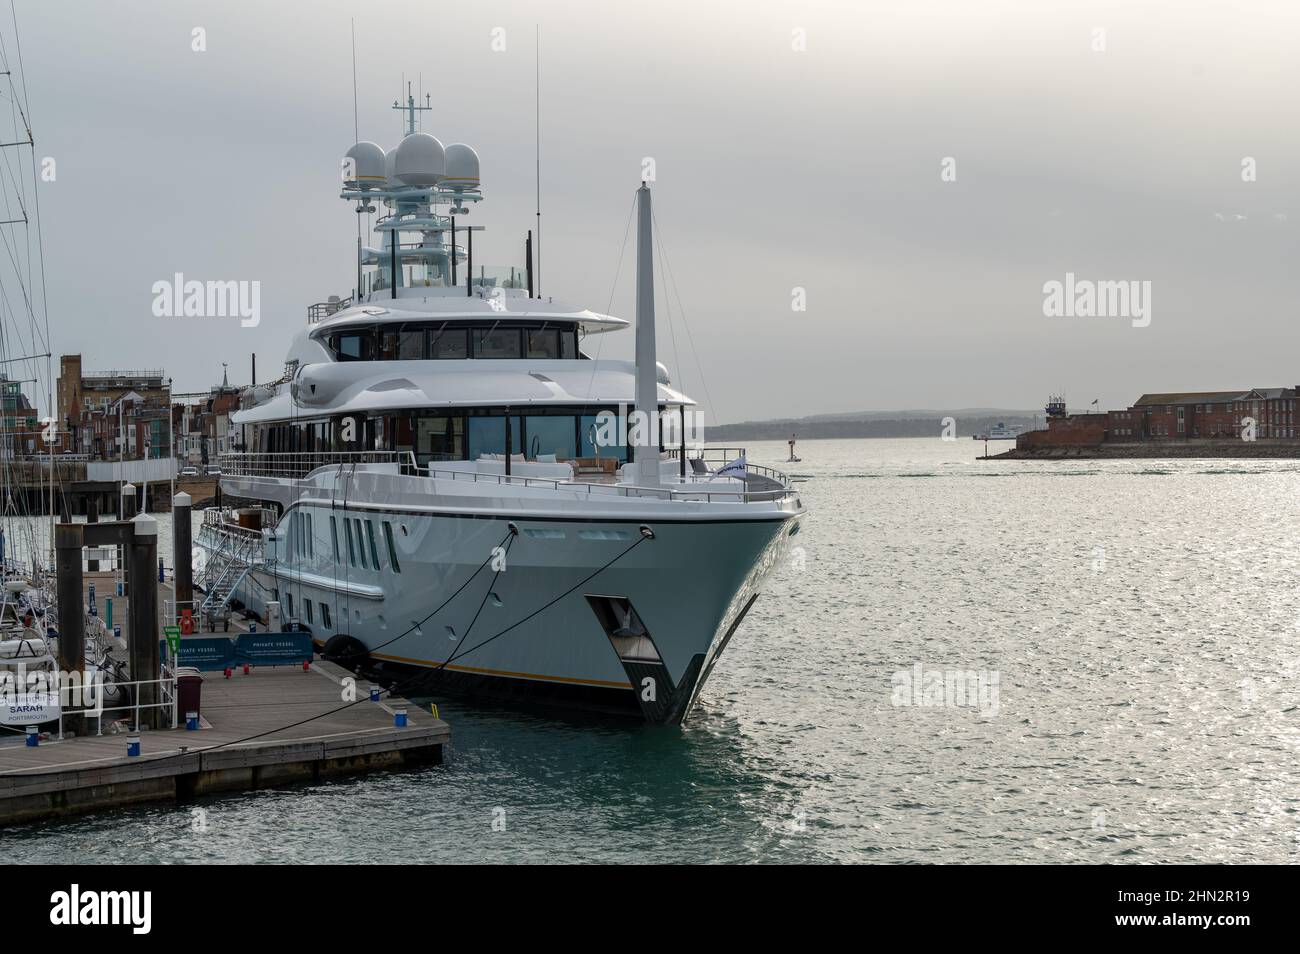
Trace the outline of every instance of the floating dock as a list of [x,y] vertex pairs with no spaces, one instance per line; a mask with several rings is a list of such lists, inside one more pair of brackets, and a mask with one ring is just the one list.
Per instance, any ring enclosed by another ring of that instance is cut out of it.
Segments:
[[[235,668],[228,679],[221,671],[203,673],[200,729],[177,728],[132,733],[127,712],[127,726],[112,734],[110,717],[105,716],[103,733],[59,740],[50,738],[31,748],[21,734],[0,739],[0,825],[34,821],[161,800],[183,800],[210,793],[243,791],[406,765],[439,763],[450,736],[449,725],[404,699],[384,695],[378,703],[369,700],[370,683],[360,679],[332,664],[316,660],[305,670],[300,666]],[[141,754],[128,756],[128,738],[141,739]],[[406,711],[406,726],[395,726],[397,709]],[[89,732],[95,732],[95,719],[89,719]]]

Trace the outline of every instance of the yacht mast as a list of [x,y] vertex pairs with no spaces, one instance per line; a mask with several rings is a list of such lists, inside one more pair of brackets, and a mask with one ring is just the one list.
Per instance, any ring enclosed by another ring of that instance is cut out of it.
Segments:
[[635,332],[635,408],[644,427],[632,428],[636,440],[634,445],[636,480],[638,486],[657,487],[661,484],[659,468],[659,423],[657,403],[657,368],[655,328],[651,196],[647,185],[644,181],[638,191],[638,226]]

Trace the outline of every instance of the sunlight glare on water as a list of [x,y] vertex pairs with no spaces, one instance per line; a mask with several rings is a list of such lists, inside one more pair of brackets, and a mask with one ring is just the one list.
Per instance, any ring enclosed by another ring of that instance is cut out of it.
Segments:
[[[455,739],[444,766],[127,811],[2,831],[10,862],[241,861],[375,861],[1288,862],[1298,854],[1300,601],[1295,598],[1300,461],[1157,461],[979,462],[982,443],[915,440],[801,441],[795,472],[809,513],[792,549],[719,663],[689,724],[679,730],[482,710],[439,700]],[[996,692],[982,705],[897,704],[899,675],[921,671],[975,672]],[[783,466],[784,442],[751,446],[751,460]]]

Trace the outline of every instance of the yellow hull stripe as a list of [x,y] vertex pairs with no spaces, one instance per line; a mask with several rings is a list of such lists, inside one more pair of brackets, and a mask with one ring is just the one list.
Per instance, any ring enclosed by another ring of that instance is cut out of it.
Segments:
[[[631,683],[602,680],[592,680],[499,670],[451,664],[444,668],[470,673],[528,679],[532,680],[624,689],[632,689]],[[379,653],[372,653],[373,657],[382,659],[433,668],[443,668],[440,663],[432,661]]]

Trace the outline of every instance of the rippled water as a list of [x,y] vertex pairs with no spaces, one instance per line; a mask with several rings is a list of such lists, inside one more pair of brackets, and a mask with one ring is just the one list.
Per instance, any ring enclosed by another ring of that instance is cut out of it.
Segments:
[[[455,740],[444,766],[202,801],[208,831],[193,833],[190,807],[148,808],[0,833],[7,861],[461,861],[1286,862],[1300,856],[1300,700],[1300,601],[1297,597],[1300,467],[1295,461],[976,462],[974,441],[802,441],[797,471],[810,513],[791,553],[716,669],[690,725],[679,729],[548,720],[443,703]],[[896,676],[919,664],[923,671],[974,671],[998,689],[983,705],[901,705]],[[785,445],[752,447],[754,460],[779,460]]]

